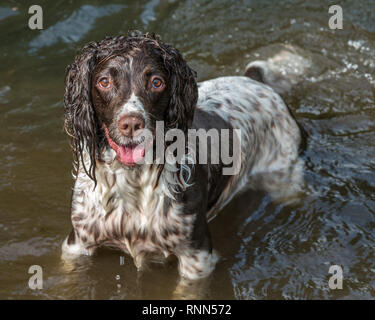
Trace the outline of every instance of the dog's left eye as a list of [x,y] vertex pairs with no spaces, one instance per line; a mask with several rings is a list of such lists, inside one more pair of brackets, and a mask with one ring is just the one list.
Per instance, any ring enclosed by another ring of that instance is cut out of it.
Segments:
[[99,87],[100,87],[104,89],[109,89],[111,86],[111,82],[109,78],[105,77],[104,77],[100,79],[99,79],[98,83]]
[[156,89],[159,89],[163,87],[163,81],[159,78],[156,77],[152,79],[152,87]]

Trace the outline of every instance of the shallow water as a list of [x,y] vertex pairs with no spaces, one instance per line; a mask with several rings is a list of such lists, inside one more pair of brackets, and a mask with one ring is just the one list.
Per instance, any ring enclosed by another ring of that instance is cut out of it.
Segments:
[[[375,295],[375,106],[374,100],[375,4],[372,0],[340,1],[344,15],[344,30],[328,29],[328,6],[325,1],[173,1],[151,0],[147,1],[73,1],[37,1],[44,8],[44,31],[29,30],[27,26],[29,3],[16,5],[11,1],[2,1],[0,7],[0,161],[0,299],[13,299],[118,299],[171,298],[178,279],[175,261],[163,266],[155,266],[143,274],[138,274],[130,258],[126,257],[120,266],[121,252],[102,248],[93,258],[83,258],[72,268],[60,262],[60,244],[70,231],[69,205],[72,185],[71,170],[71,155],[67,138],[62,131],[64,75],[65,66],[71,62],[77,49],[87,42],[134,29],[157,32],[166,41],[175,45],[198,73],[199,81],[223,75],[240,75],[249,61],[270,56],[280,44],[289,44],[301,48],[306,58],[312,61],[312,70],[284,97],[298,120],[309,134],[308,145],[303,157],[306,162],[305,175],[308,191],[298,204],[291,205],[275,203],[267,195],[248,192],[231,203],[210,225],[214,246],[220,253],[221,259],[203,293],[204,298],[231,299],[373,299]],[[28,288],[28,268],[35,264],[43,267],[43,289],[34,291]],[[343,269],[343,289],[331,290],[328,285],[330,265],[341,265]]]

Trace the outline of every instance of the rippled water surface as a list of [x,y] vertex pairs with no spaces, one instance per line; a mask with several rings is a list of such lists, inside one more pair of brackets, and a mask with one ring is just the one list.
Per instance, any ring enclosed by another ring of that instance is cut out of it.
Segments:
[[[82,259],[73,268],[60,262],[60,245],[71,229],[69,208],[72,183],[71,172],[71,155],[67,139],[62,130],[64,75],[65,66],[71,62],[77,49],[88,41],[101,39],[105,36],[124,33],[131,29],[157,32],[166,41],[175,45],[198,73],[199,81],[223,75],[241,75],[248,61],[271,56],[279,45],[290,44],[299,48],[312,67],[299,84],[284,97],[298,120],[309,134],[308,145],[304,154],[307,191],[300,203],[292,205],[275,203],[266,195],[249,191],[231,203],[210,225],[214,244],[222,257],[204,291],[204,298],[247,299],[375,299],[375,131],[374,75],[375,67],[375,2],[371,0],[355,1],[340,1],[344,15],[344,30],[328,29],[328,4],[324,1],[180,1],[153,0],[143,1],[37,1],[44,8],[44,31],[27,29],[28,7],[34,3],[26,1],[1,1],[0,6],[0,288],[0,298],[23,299],[59,298],[78,299],[120,299],[171,298],[178,279],[175,261],[163,266],[154,266],[145,274],[138,274],[131,260],[125,256],[124,265],[119,265],[121,252],[102,248],[95,257]],[[42,266],[44,281],[42,290],[31,291],[28,287],[28,268],[35,264]],[[344,284],[342,291],[328,289],[329,268],[332,264],[343,266]]]

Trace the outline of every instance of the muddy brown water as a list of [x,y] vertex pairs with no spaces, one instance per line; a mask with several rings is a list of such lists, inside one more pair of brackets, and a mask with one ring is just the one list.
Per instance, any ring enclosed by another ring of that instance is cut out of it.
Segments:
[[[214,246],[221,253],[221,259],[203,293],[206,299],[373,299],[375,295],[375,132],[374,72],[375,68],[375,1],[340,1],[344,16],[344,30],[329,30],[328,25],[328,4],[324,1],[175,1],[153,0],[148,1],[38,1],[44,10],[44,31],[30,30],[27,26],[29,1],[1,1],[0,7],[0,299],[121,299],[170,298],[178,280],[176,265],[154,266],[144,274],[138,274],[129,256],[120,266],[121,252],[102,248],[94,257],[84,258],[68,272],[63,272],[60,257],[61,243],[70,230],[69,208],[72,183],[71,170],[71,156],[67,139],[62,130],[63,110],[64,69],[72,60],[77,49],[87,42],[135,29],[157,32],[166,41],[175,45],[198,73],[199,81],[223,75],[240,75],[249,60],[273,55],[275,46],[290,44],[300,48],[313,63],[309,74],[284,97],[298,120],[309,134],[308,146],[304,154],[307,192],[298,204],[275,203],[267,194],[248,192],[235,200],[210,223]],[[43,290],[33,290],[28,287],[30,265],[40,265],[43,269]],[[330,265],[340,265],[343,269],[343,289],[331,290],[328,285]]]

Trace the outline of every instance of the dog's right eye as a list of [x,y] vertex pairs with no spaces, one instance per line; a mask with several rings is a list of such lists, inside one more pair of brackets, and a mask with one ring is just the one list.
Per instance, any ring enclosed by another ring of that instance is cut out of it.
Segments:
[[104,89],[108,89],[111,88],[111,82],[109,78],[105,77],[101,78],[100,78],[97,84],[100,88]]

